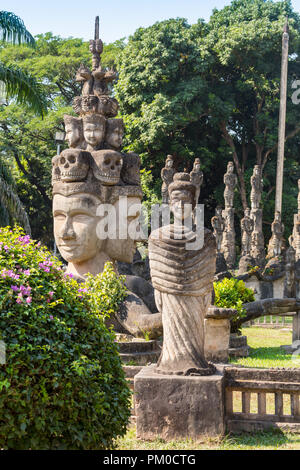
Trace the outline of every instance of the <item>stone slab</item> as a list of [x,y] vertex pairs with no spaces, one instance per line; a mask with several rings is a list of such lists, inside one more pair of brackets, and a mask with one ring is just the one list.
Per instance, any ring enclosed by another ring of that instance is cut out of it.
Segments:
[[221,371],[217,371],[215,375],[202,377],[196,376],[161,375],[154,372],[154,365],[142,369],[140,373],[135,376],[134,383],[135,407],[137,423],[137,437],[147,440],[153,440],[159,437],[166,440],[190,438],[196,440],[204,436],[214,436],[223,435],[225,431],[224,402],[224,377]]
[[224,363],[228,362],[229,339],[230,337],[230,321],[227,319],[206,318],[204,323],[205,333],[205,356],[208,361]]

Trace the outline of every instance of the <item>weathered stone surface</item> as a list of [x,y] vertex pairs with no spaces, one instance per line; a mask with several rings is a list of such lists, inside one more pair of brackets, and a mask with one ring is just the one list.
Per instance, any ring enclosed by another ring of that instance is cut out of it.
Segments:
[[[218,205],[215,211],[215,216],[211,219],[211,223],[216,241],[216,245],[218,254],[219,255],[221,249],[223,236],[223,233],[225,229],[225,221],[222,215],[222,208]],[[218,269],[218,259],[217,262],[217,271],[215,272],[223,272],[219,270]],[[223,258],[226,266],[226,263],[223,254]],[[224,271],[228,268],[226,268],[222,270]]]
[[174,158],[172,155],[168,155],[165,163],[165,167],[161,170],[162,186],[161,190],[162,198],[162,203],[164,204],[168,204],[169,202],[169,197],[168,188],[171,183],[172,183],[174,174],[176,173],[176,171],[174,167]]
[[272,236],[269,242],[268,249],[268,258],[271,258],[280,256],[282,251],[283,239],[284,229],[284,225],[281,221],[281,213],[277,211],[276,210],[274,220],[271,226]]
[[205,322],[205,356],[208,361],[224,363],[228,362],[228,357],[230,330],[230,320],[223,318],[218,319],[214,318],[206,317]]
[[212,297],[216,255],[215,240],[211,232],[206,229],[204,231],[204,243],[199,243],[197,233],[187,224],[187,220],[191,220],[196,201],[196,187],[191,181],[189,173],[176,173],[169,187],[170,206],[174,216],[174,224],[163,227],[152,232],[149,239],[149,255],[152,283],[155,290],[156,304],[162,315],[164,338],[162,354],[159,360],[155,371],[162,374],[191,375],[203,375],[212,374],[214,370],[206,361],[204,355],[204,318]]
[[206,318],[217,319],[229,319],[237,313],[238,312],[234,309],[228,308],[222,308],[214,306],[210,306],[207,311]]
[[152,313],[156,313],[158,311],[155,302],[154,289],[151,283],[142,278],[137,276],[127,275],[126,278],[126,285],[128,289],[139,297],[147,306]]
[[190,174],[190,178],[191,182],[195,185],[196,189],[195,200],[196,204],[198,204],[200,195],[201,187],[203,183],[203,173],[201,170],[200,158],[196,158],[193,165],[193,169]]
[[234,173],[234,164],[233,162],[229,162],[227,166],[227,171],[224,176],[225,192],[224,190],[225,209],[229,209],[233,208],[234,204],[234,191],[237,184],[237,177]]
[[148,440],[152,440],[158,437],[167,440],[190,438],[197,440],[203,436],[216,436],[224,434],[224,382],[222,374],[219,372],[212,376],[204,377],[196,377],[192,376],[184,377],[169,375],[156,375],[153,366],[143,368],[140,373],[135,376],[134,385],[137,437]]
[[222,243],[221,247],[221,251],[223,254],[227,265],[229,269],[234,268],[236,259],[235,235],[234,220],[234,208],[227,208],[222,211],[222,215],[225,222],[225,229],[223,233]]

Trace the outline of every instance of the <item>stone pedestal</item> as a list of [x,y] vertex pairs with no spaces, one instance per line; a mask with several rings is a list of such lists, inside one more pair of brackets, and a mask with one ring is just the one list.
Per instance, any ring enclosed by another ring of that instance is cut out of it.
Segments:
[[190,438],[197,440],[203,435],[210,436],[223,435],[225,431],[224,416],[224,378],[221,372],[208,376],[194,376],[160,375],[154,372],[154,366],[143,368],[139,374],[135,376],[134,384],[136,420],[137,426],[137,437],[148,440],[152,440],[159,437],[166,440]]
[[229,358],[230,323],[230,318],[234,316],[237,312],[233,309],[227,309],[214,307],[210,307],[205,320],[205,356],[207,360],[216,363],[227,363]]

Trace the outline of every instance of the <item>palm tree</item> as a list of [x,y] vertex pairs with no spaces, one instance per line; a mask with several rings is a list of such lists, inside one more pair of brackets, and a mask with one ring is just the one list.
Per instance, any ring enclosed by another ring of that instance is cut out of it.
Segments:
[[[27,104],[32,111],[43,116],[47,111],[47,106],[45,96],[40,85],[35,78],[25,73],[19,67],[8,67],[4,64],[0,62],[0,94],[4,92],[6,99],[15,98],[17,103],[21,104]],[[6,164],[0,160],[0,225],[6,225],[16,220],[22,226],[29,235],[31,231],[28,216],[14,188],[14,182]],[[15,44],[26,44],[35,48],[35,42],[33,37],[27,30],[22,20],[11,12],[0,11],[0,41]]]
[[[34,112],[41,115],[47,112],[46,100],[41,85],[37,82],[35,78],[25,73],[19,67],[8,67],[4,64],[0,62],[0,81],[4,84],[5,90],[6,98],[15,98],[19,104],[27,103]],[[11,12],[0,11],[0,41],[15,44],[26,44],[32,47],[35,47],[35,41],[31,34],[28,32],[22,20]]]

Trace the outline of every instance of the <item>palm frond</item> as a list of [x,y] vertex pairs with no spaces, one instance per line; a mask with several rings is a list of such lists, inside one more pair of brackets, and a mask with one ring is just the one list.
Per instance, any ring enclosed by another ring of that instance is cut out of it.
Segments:
[[26,28],[23,21],[17,16],[11,12],[4,11],[0,11],[0,38],[2,41],[9,42],[13,44],[20,44],[24,43],[30,46],[35,47],[35,41],[33,37]]
[[13,190],[11,186],[0,176],[0,204],[4,210],[4,214],[6,210],[12,219],[15,219],[19,224],[23,226],[24,229],[27,234],[31,235],[31,230],[29,221],[28,216],[17,194]]
[[18,104],[28,104],[34,112],[42,116],[47,113],[47,105],[46,98],[41,86],[34,77],[24,72],[19,67],[8,67],[1,63],[0,64],[0,82],[4,82],[6,98],[16,98]]

